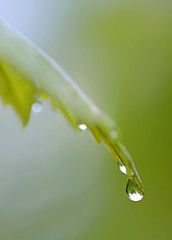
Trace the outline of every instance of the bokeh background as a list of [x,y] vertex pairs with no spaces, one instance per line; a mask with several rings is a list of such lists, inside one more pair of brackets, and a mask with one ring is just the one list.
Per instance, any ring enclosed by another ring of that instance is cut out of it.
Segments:
[[96,144],[88,130],[77,135],[59,112],[52,109],[49,103],[43,102],[43,111],[39,114],[32,114],[28,126],[23,129],[19,120],[10,106],[4,107],[0,102],[0,240],[95,240],[132,239],[149,240],[172,239],[172,193],[171,189],[172,155],[172,60],[172,1],[168,0],[70,0],[0,0],[0,16],[17,29],[26,35],[59,63],[88,95],[92,98],[97,105],[115,119],[121,131],[123,142],[133,157],[138,171],[142,179],[145,190],[145,198],[140,202],[132,202],[126,197],[125,188],[127,177],[119,172],[115,162],[103,144]]

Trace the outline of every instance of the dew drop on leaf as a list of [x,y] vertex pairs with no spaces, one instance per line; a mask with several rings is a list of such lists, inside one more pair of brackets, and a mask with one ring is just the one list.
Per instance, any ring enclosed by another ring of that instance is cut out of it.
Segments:
[[87,129],[87,126],[84,124],[80,124],[78,125],[79,129],[83,131]]
[[127,174],[126,167],[122,164],[120,160],[117,160],[117,164],[119,168],[119,169],[122,173]]
[[31,108],[33,109],[31,110],[35,113],[40,113],[42,110],[42,105],[39,103],[34,103]]
[[126,189],[126,193],[129,199],[133,201],[139,201],[144,197],[143,192],[141,192],[137,184],[131,179],[129,179],[127,183]]

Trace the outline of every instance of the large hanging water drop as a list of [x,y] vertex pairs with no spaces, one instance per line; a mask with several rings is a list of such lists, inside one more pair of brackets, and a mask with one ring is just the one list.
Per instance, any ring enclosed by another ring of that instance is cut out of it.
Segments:
[[143,192],[139,189],[138,185],[131,179],[129,179],[126,187],[126,192],[129,199],[133,201],[140,201],[144,196]]
[[122,164],[120,160],[117,160],[117,164],[119,168],[119,169],[122,173],[127,174],[126,167]]

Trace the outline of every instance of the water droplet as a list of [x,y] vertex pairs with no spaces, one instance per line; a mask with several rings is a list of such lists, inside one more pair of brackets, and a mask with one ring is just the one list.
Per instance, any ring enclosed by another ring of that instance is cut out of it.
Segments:
[[36,113],[40,113],[42,110],[42,105],[39,103],[37,102],[33,104],[32,107],[31,107],[33,112]]
[[136,183],[131,179],[129,179],[126,187],[126,192],[129,199],[133,201],[140,201],[143,197],[144,196],[142,191],[141,191]]
[[127,174],[126,167],[122,164],[120,160],[117,160],[117,164],[119,168],[119,169],[122,173]]
[[83,131],[87,129],[87,126],[84,124],[80,124],[78,125],[79,129]]

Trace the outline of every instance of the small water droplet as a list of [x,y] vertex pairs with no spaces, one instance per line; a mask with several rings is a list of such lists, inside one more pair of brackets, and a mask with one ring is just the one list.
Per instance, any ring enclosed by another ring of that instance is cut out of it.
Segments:
[[119,169],[122,173],[127,174],[126,167],[122,164],[120,160],[117,160],[117,164],[119,168]]
[[79,129],[83,131],[87,129],[87,126],[84,124],[80,124],[78,125]]
[[33,106],[31,107],[33,112],[36,113],[40,113],[42,110],[42,105],[39,103],[37,102],[31,105]]
[[126,187],[126,192],[129,199],[133,201],[140,201],[143,197],[144,195],[143,194],[136,183],[131,179],[129,179]]

